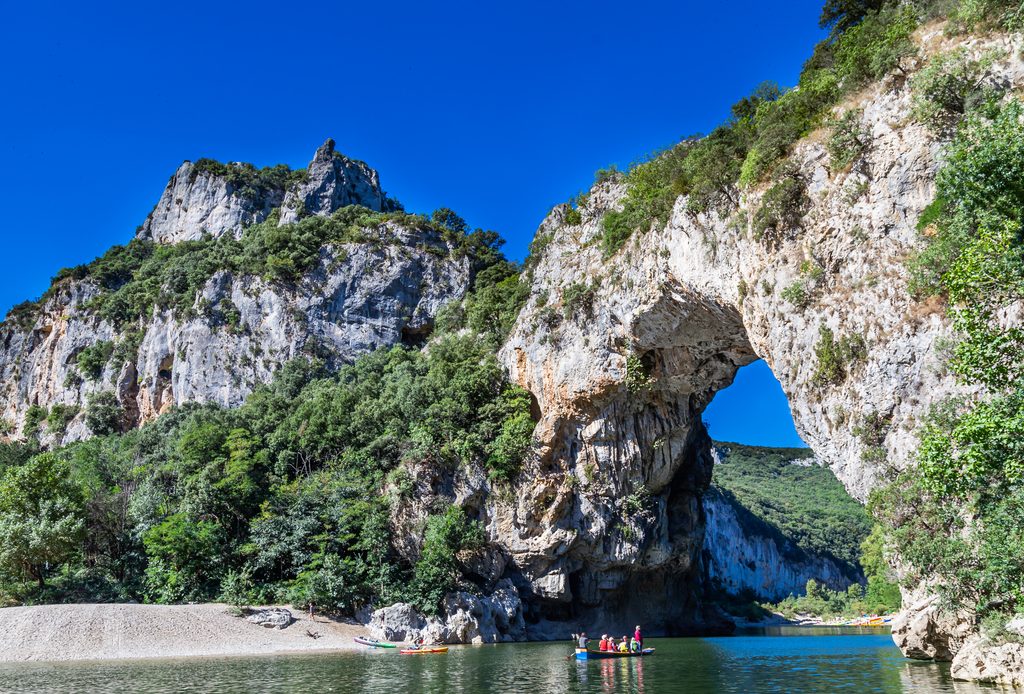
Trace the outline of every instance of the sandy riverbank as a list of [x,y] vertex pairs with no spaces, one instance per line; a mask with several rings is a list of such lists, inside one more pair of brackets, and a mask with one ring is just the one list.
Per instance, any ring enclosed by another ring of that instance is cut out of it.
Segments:
[[[265,628],[228,614],[226,606],[217,604],[188,605],[74,604],[0,608],[0,661],[55,661],[244,655],[259,655],[290,652],[321,651],[359,648],[352,638],[367,633],[361,624],[333,621],[319,616],[313,621],[299,610],[291,610],[295,621],[283,630]],[[307,635],[307,630],[321,634],[316,640]]]

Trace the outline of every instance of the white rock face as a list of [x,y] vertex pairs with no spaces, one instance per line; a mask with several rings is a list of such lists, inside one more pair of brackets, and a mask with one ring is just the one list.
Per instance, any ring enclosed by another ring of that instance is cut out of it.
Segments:
[[917,599],[911,598],[908,605],[905,596],[905,609],[892,620],[892,635],[896,644],[907,657],[918,659],[949,661],[970,640],[976,635],[976,629],[969,615],[965,614],[954,615],[942,609],[938,597],[925,594]]
[[[470,260],[455,253],[455,247],[434,231],[404,227],[400,221],[388,221],[363,230],[367,241],[324,247],[315,265],[294,283],[280,283],[221,271],[211,277],[197,296],[188,317],[161,310],[119,331],[86,306],[100,291],[90,280],[64,281],[28,327],[10,321],[0,325],[0,418],[22,433],[28,408],[34,404],[49,409],[58,404],[80,409],[64,431],[41,430],[44,444],[75,441],[91,435],[84,423],[84,409],[90,394],[113,390],[126,412],[126,426],[137,426],[182,403],[195,402],[239,406],[256,385],[267,382],[282,363],[300,356],[318,356],[334,368],[381,347],[403,343],[418,344],[429,331],[435,315],[447,303],[465,296],[471,281]],[[205,233],[233,233],[268,213],[266,205],[282,202],[283,191],[257,201],[237,196],[223,179],[202,174],[190,181],[190,163],[183,164],[139,234],[166,244],[199,238]],[[145,335],[128,359],[110,359],[97,380],[76,378],[78,354],[101,341],[123,342],[134,329]],[[375,172],[346,179],[363,181],[348,198],[337,195],[321,207],[327,215],[339,205],[363,201],[380,208],[381,197]],[[348,162],[332,155],[333,141],[317,152],[330,154],[332,161]],[[167,215],[160,212],[170,200]]]
[[409,604],[401,603],[376,610],[369,617],[367,628],[375,638],[397,642],[410,641],[422,638],[428,643],[456,644],[509,642],[526,640],[526,632],[522,604],[517,590],[507,578],[498,583],[493,593],[483,598],[464,592],[450,593],[445,600],[443,617],[425,617]]
[[989,683],[1017,687],[1024,686],[1024,644],[1014,642],[999,644],[991,644],[980,636],[974,636],[956,654],[952,661],[950,673],[954,679]]
[[361,161],[349,159],[334,150],[335,142],[329,138],[317,151],[307,170],[307,178],[287,193],[282,210],[280,224],[295,222],[302,214],[325,215],[348,205],[360,205],[375,211],[389,211],[391,203],[381,190],[377,172]]
[[253,193],[237,190],[226,179],[198,169],[194,163],[185,161],[172,177],[157,204],[137,233],[137,238],[168,244],[201,239],[205,233],[215,237],[230,233],[238,236],[246,226],[263,221],[274,208],[281,205],[284,195],[284,189],[261,191]]
[[714,489],[710,489],[703,499],[705,522],[703,558],[707,576],[712,582],[734,594],[739,594],[746,590],[753,591],[759,600],[777,602],[791,595],[803,595],[808,580],[812,579],[834,590],[844,590],[858,579],[839,563],[827,557],[810,555],[800,549],[767,534],[745,528],[739,511],[729,499]]
[[[736,369],[760,357],[768,363],[788,396],[797,431],[855,497],[864,501],[885,468],[905,469],[913,460],[919,425],[932,404],[962,391],[943,367],[942,343],[950,337],[944,307],[915,301],[909,293],[906,259],[921,244],[916,224],[923,208],[932,201],[942,143],[910,117],[911,95],[907,82],[893,78],[868,89],[837,109],[860,108],[871,146],[849,170],[830,171],[825,133],[813,133],[795,146],[792,157],[807,185],[808,211],[799,226],[760,240],[752,225],[765,190],[731,191],[739,205],[708,214],[689,213],[685,196],[677,200],[668,223],[634,235],[609,259],[602,256],[602,220],[609,211],[622,209],[625,186],[614,181],[595,186],[579,209],[581,224],[568,223],[567,206],[556,207],[538,230],[537,244],[545,247],[535,268],[530,298],[500,355],[514,380],[534,395],[541,418],[535,432],[540,447],[514,500],[493,506],[489,532],[502,542],[537,600],[607,613],[612,604],[633,607],[638,584],[659,597],[655,621],[666,629],[698,616],[688,595],[700,581],[697,561],[707,522],[702,501],[710,470],[709,440],[699,418],[714,393],[732,382]],[[848,363],[846,377],[828,384],[816,379],[822,325],[837,339],[860,338],[865,345],[865,357]],[[996,78],[1018,89],[1024,82],[1019,37],[959,41],[976,54],[997,47],[1004,55],[993,68]],[[938,29],[921,40],[934,44],[946,41]],[[801,284],[807,301],[792,299]]]
[[[302,179],[287,189],[264,180],[257,185],[237,187],[229,178],[191,161],[184,162],[171,178],[160,199],[136,234],[137,238],[168,244],[200,239],[205,235],[216,237],[230,233],[238,237],[245,227],[264,221],[274,208],[281,208],[280,224],[292,223],[306,214],[327,215],[346,205],[360,205],[375,211],[390,211],[395,205],[381,190],[377,172],[365,163],[350,159],[336,152],[334,140],[328,139],[316,152]],[[237,179],[242,180],[246,165],[231,162],[225,167],[238,169]]]

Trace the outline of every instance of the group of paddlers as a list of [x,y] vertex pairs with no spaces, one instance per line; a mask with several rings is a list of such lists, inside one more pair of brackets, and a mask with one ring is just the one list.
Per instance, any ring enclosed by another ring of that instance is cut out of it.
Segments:
[[[603,634],[599,642],[598,650],[609,652],[641,652],[643,648],[643,640],[640,626],[636,625],[633,637],[622,636],[621,640],[617,640],[612,636]],[[578,635],[574,635],[579,648],[587,649],[590,641],[585,632]]]

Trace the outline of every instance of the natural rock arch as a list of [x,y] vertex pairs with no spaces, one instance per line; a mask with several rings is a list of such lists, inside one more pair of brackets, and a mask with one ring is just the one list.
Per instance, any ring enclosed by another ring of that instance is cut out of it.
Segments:
[[[793,155],[806,181],[810,207],[798,228],[778,230],[772,245],[758,239],[751,225],[761,192],[748,191],[738,208],[697,215],[687,212],[685,198],[678,199],[669,222],[634,236],[609,259],[601,254],[602,219],[609,210],[621,208],[626,186],[614,181],[594,186],[579,209],[580,224],[567,222],[567,205],[555,208],[537,232],[545,251],[532,270],[532,294],[501,354],[512,378],[536,397],[542,415],[535,431],[539,453],[521,479],[515,504],[493,503],[488,524],[493,538],[508,550],[522,589],[545,609],[582,619],[645,613],[675,634],[700,622],[698,551],[704,528],[700,500],[711,476],[710,443],[699,416],[715,393],[730,383],[739,367],[763,357],[787,393],[798,431],[857,499],[864,500],[888,468],[903,468],[913,459],[917,426],[932,403],[957,391],[935,346],[949,331],[942,308],[915,302],[907,288],[906,257],[917,244],[916,218],[931,199],[936,166],[930,134],[908,119],[892,128],[903,103],[897,98],[865,102],[863,125],[873,134],[873,146],[856,172],[829,173],[827,155],[819,142],[803,141]],[[629,500],[645,502],[644,523],[630,525],[622,508]],[[821,354],[850,350],[839,370],[823,374]],[[639,585],[648,587],[642,601],[630,598]],[[848,187],[855,184],[861,196],[851,204]],[[802,292],[784,291],[799,283]]]

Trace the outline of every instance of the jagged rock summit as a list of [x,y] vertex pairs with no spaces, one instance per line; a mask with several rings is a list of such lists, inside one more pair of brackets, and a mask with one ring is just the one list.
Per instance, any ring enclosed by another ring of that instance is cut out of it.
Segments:
[[398,208],[381,189],[378,173],[363,162],[346,157],[335,150],[335,141],[329,138],[317,150],[307,169],[294,171],[283,165],[258,170],[250,164],[236,162],[224,164],[207,159],[183,162],[170,180],[158,202],[136,234],[137,238],[168,244],[201,239],[205,235],[216,237],[229,233],[239,236],[245,227],[265,220],[274,209],[281,208],[280,224],[295,222],[303,215],[327,215],[347,205],[358,205],[374,211],[388,211]]
[[[281,364],[297,357],[320,358],[333,368],[381,347],[403,343],[416,344],[428,333],[440,308],[468,292],[474,272],[473,260],[459,250],[458,239],[415,215],[407,215],[381,190],[377,173],[367,165],[337,153],[329,139],[317,151],[307,171],[293,171],[282,165],[260,170],[249,164],[224,164],[205,159],[183,163],[170,180],[157,205],[137,232],[135,249],[113,249],[115,263],[136,263],[110,280],[84,266],[59,279],[32,313],[0,323],[0,417],[14,436],[25,436],[31,410],[44,418],[56,408],[61,415],[40,428],[43,443],[53,446],[90,436],[84,417],[90,400],[111,392],[122,410],[121,428],[136,427],[185,402],[238,406],[259,383],[267,382]],[[151,253],[146,244],[176,245],[204,240],[206,244],[180,250],[189,259],[157,278],[137,281],[135,276]],[[326,234],[300,267],[295,267],[292,230],[310,217],[328,220],[309,233]],[[268,219],[277,214],[281,231],[265,244],[242,231]],[[226,261],[211,241],[229,235],[238,241]],[[261,271],[244,271],[241,259],[247,256],[264,265]],[[90,374],[82,370],[83,355],[96,356]],[[206,272],[197,285],[188,276]],[[167,296],[177,294],[176,306],[168,306]],[[109,311],[98,308],[107,299]]]
[[396,206],[381,190],[377,172],[363,162],[351,159],[335,151],[335,141],[329,138],[316,152],[306,171],[306,175],[286,194],[281,215],[281,225],[297,220],[301,214],[327,215],[347,205],[359,205],[375,211],[392,211]]

